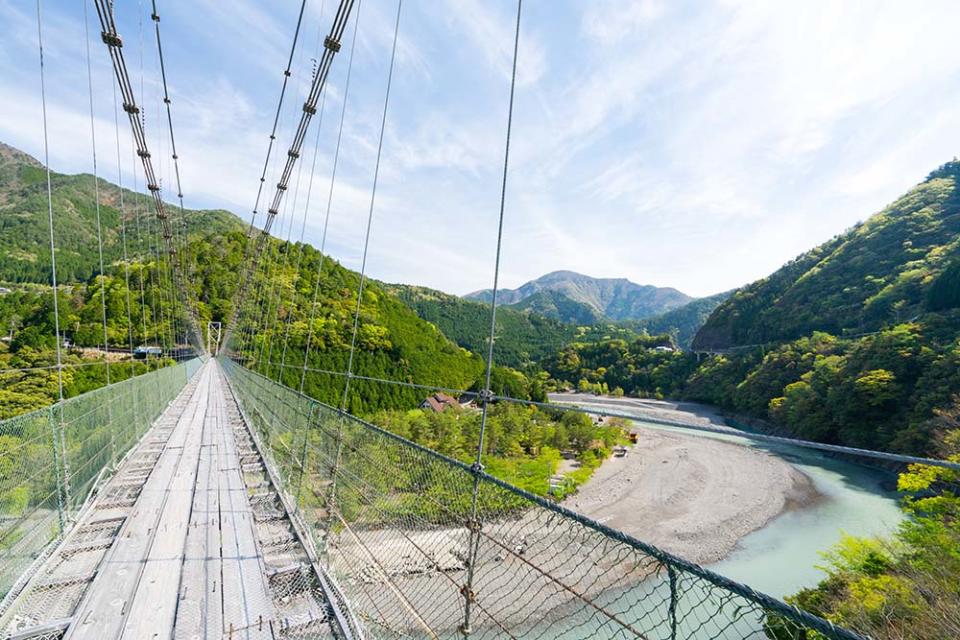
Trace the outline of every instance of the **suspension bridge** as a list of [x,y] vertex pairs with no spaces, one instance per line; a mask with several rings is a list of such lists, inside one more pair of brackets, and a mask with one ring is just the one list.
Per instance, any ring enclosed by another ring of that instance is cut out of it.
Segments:
[[[129,344],[110,345],[105,294],[101,291],[103,352],[133,350],[152,335],[176,363],[119,381],[110,377],[126,364],[103,357],[107,386],[71,398],[64,395],[64,373],[73,366],[62,361],[60,315],[54,311],[58,403],[0,422],[0,493],[24,497],[0,504],[0,635],[11,639],[210,638],[639,638],[651,640],[742,638],[856,640],[858,635],[503,481],[483,469],[487,407],[496,402],[539,404],[493,394],[491,386],[499,266],[522,5],[517,2],[490,326],[484,388],[472,394],[482,411],[473,464],[452,459],[348,413],[347,402],[354,379],[423,390],[468,391],[361,375],[354,368],[379,170],[402,7],[398,1],[348,357],[343,371],[308,367],[324,262],[317,267],[302,365],[291,364],[290,318],[279,318],[284,294],[268,286],[274,265],[265,252],[274,220],[281,214],[314,115],[322,111],[329,73],[344,44],[348,58],[344,94],[348,92],[361,1],[339,0],[298,115],[295,129],[261,227],[257,219],[308,1],[302,0],[248,234],[244,268],[224,334],[203,331],[183,255],[188,238],[157,4],[151,4],[166,134],[179,206],[165,204],[145,129],[142,68],[139,93],[128,69],[111,1],[94,0],[101,36],[115,76],[117,157],[121,161],[119,110],[126,112],[154,221],[153,259],[160,265],[148,289],[168,302],[153,312],[139,275],[139,301],[132,291],[124,216],[120,216]],[[760,441],[808,447],[889,465],[920,463],[957,468],[953,463],[747,433]],[[307,375],[335,376],[343,382],[342,401],[334,407],[304,394]],[[52,286],[57,291],[55,213],[48,167],[46,187]],[[343,129],[344,97],[320,249],[323,256]],[[44,131],[46,135],[42,5],[36,3]],[[104,273],[99,185],[95,200],[100,274]],[[95,96],[90,82],[92,156],[95,184],[99,184],[93,111]],[[699,431],[730,433],[721,427],[670,424]],[[544,405],[564,411],[591,411],[577,407]],[[303,230],[294,262],[300,270]],[[290,241],[296,203],[287,221]],[[139,305],[142,330],[132,320]],[[92,55],[87,33],[87,71]],[[265,327],[274,340],[259,337]]]

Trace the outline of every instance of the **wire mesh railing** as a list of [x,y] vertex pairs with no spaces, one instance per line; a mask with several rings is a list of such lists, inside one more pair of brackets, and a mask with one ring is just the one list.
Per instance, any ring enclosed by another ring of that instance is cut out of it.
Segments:
[[225,370],[285,492],[320,553],[321,562],[339,584],[368,637],[566,638],[643,638],[649,640],[763,638],[775,640],[854,639],[860,636],[665,552],[491,476],[478,467],[442,455],[309,398],[227,360]]
[[45,408],[0,421],[0,597],[5,597],[18,582],[29,575],[29,569],[68,532],[88,497],[99,483],[134,445],[201,365],[200,359],[192,359],[91,391]]

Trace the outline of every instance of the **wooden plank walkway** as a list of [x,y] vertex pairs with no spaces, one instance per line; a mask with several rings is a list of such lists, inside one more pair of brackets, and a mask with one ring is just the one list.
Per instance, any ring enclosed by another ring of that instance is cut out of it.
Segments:
[[[230,416],[237,416],[236,408],[228,412],[228,404],[235,402],[216,362],[210,361],[200,370],[195,388],[183,391],[190,399],[170,406],[164,419],[177,422],[138,498],[80,602],[63,638],[81,640],[185,638],[257,640],[288,637],[290,623],[283,599],[271,591],[270,570],[261,550],[255,515],[245,486],[239,449]],[[332,637],[328,627],[313,637]],[[180,410],[175,418],[168,412]]]

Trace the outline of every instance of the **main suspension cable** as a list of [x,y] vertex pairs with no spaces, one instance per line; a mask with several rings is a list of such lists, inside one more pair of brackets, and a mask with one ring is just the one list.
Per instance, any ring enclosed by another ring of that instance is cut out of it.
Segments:
[[313,290],[308,325],[308,331],[304,349],[303,364],[299,384],[299,392],[303,393],[313,337],[313,329],[322,275],[326,254],[326,244],[332,205],[332,200],[337,173],[350,88],[360,15],[361,4],[362,0],[358,0],[357,15],[351,40],[351,45],[349,54],[335,150],[333,160],[320,247],[319,251],[320,255]]
[[275,217],[288,186],[289,179],[300,155],[303,142],[313,116],[316,112],[320,93],[327,80],[334,56],[341,48],[340,41],[355,0],[341,0],[330,31],[324,41],[324,52],[303,108],[303,113],[291,145],[287,153],[287,159],[271,203],[262,231],[258,236],[249,258],[245,260],[244,273],[234,295],[234,303],[227,329],[227,338],[228,342],[235,326],[239,303],[244,297],[251,272],[251,265],[256,265],[269,235]]
[[[173,237],[170,221],[163,202],[152,163],[139,107],[130,80],[122,50],[123,42],[117,32],[112,3],[108,0],[94,0],[102,30],[101,36],[108,49],[117,82],[121,92],[123,109],[128,114],[137,154],[140,158],[146,179],[146,186],[151,195],[167,253],[172,255],[176,253],[176,249],[171,241]],[[202,351],[202,347],[196,323],[197,314],[178,269],[173,269],[172,277],[181,296],[189,311],[187,320],[190,326],[190,333],[197,342],[196,347]]]

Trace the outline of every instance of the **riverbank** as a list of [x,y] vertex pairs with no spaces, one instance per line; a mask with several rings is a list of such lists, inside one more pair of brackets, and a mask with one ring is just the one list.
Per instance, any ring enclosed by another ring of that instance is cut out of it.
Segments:
[[[662,429],[635,426],[639,441],[624,458],[609,458],[577,492],[563,502],[565,506],[677,555],[701,564],[716,563],[732,552],[742,538],[766,525],[785,511],[809,507],[823,498],[807,475],[782,458],[762,450],[726,441]],[[601,405],[612,412],[620,408],[638,416],[684,423],[724,425],[722,418],[712,407],[690,403],[676,403],[664,401],[589,397],[569,394],[558,397],[556,401]]]

